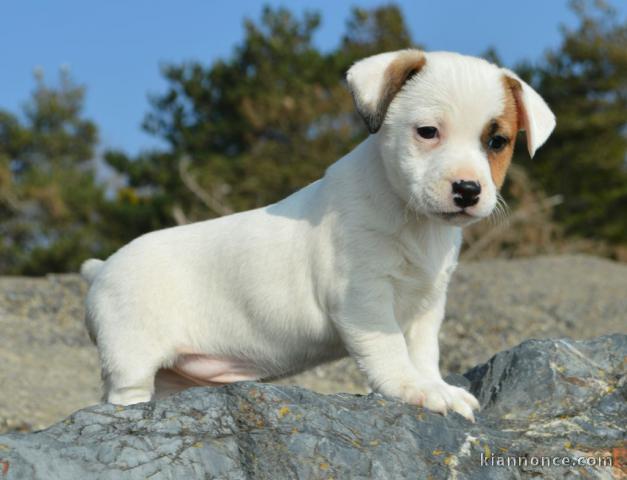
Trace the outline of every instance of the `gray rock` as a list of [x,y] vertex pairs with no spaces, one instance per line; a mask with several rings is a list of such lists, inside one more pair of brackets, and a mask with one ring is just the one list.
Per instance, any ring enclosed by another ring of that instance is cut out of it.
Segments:
[[[470,479],[549,478],[610,478],[619,470],[606,465],[546,466],[534,465],[546,458],[609,457],[613,448],[625,445],[625,420],[627,416],[627,336],[618,334],[587,341],[559,340],[532,340],[494,356],[491,360],[451,380],[469,386],[484,407],[473,425],[455,413],[445,417],[374,394],[365,396],[345,394],[323,395],[297,387],[250,383],[241,383],[219,388],[195,388],[161,401],[123,407],[106,404],[84,409],[48,429],[33,433],[13,433],[0,437],[0,472],[2,479],[163,479],[214,478],[231,479],[336,478],[449,478]],[[510,456],[525,465],[495,466],[501,457],[505,463]]]

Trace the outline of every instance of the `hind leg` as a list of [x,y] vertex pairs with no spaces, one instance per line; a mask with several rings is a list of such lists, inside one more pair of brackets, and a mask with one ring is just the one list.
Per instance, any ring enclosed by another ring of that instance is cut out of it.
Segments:
[[105,389],[104,398],[106,402],[123,405],[128,405],[150,401],[154,393],[155,374],[164,362],[164,359],[145,351],[134,349],[133,351],[119,352],[114,353],[110,351],[102,359],[102,375]]
[[105,387],[104,401],[115,404],[124,405],[128,405],[151,401],[154,390],[154,377],[155,371],[146,370],[133,371],[135,372],[125,371],[103,372],[103,376]]

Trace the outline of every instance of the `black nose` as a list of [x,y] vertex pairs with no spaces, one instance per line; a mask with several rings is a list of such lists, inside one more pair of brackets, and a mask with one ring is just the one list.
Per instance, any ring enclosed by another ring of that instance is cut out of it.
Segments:
[[479,183],[474,181],[466,181],[462,180],[452,183],[453,198],[455,205],[464,208],[472,206],[478,203],[481,190],[481,187]]

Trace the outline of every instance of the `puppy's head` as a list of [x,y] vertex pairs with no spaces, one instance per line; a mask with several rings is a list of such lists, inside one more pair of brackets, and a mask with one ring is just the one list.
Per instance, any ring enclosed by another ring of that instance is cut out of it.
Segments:
[[373,56],[357,62],[348,71],[347,80],[358,111],[365,121],[371,133],[377,133],[377,142],[389,180],[396,192],[418,213],[453,224],[462,225],[489,216],[496,204],[498,190],[503,183],[513,152],[516,135],[519,130],[525,130],[528,150],[531,156],[546,140],[555,126],[555,117],[541,97],[514,73],[478,58],[445,52],[424,52],[417,50],[403,50]]

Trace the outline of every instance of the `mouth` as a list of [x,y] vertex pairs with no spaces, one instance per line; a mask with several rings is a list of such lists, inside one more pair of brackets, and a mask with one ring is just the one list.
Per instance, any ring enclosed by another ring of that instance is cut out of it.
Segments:
[[464,209],[459,209],[461,210],[441,212],[443,211],[436,212],[432,212],[432,216],[433,216],[448,223],[451,223],[457,225],[463,225],[480,219],[481,218],[470,213]]
[[476,216],[469,213],[464,209],[459,210],[450,212],[435,212],[436,215],[444,219],[448,220],[453,219],[472,218],[476,218]]

